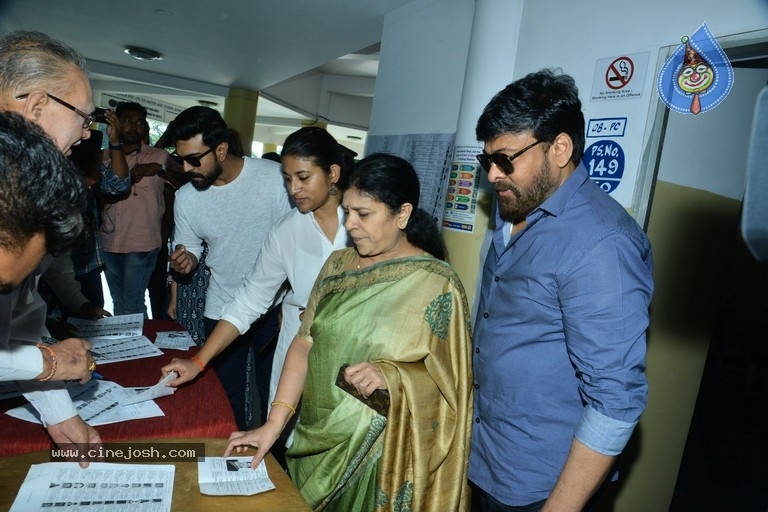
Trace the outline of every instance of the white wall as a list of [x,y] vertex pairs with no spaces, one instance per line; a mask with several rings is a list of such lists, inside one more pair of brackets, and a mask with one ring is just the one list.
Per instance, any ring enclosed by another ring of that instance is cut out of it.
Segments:
[[[544,67],[559,67],[574,77],[579,87],[586,118],[628,117],[627,134],[621,142],[626,156],[625,179],[613,194],[626,208],[630,206],[641,154],[646,145],[646,124],[651,104],[656,101],[655,78],[660,48],[680,44],[681,36],[693,34],[705,21],[716,38],[768,28],[768,2],[761,0],[735,0],[728,2],[705,0],[694,3],[664,0],[629,1],[625,0],[591,0],[577,4],[566,0],[538,0],[525,2],[514,78]],[[598,60],[610,57],[650,51],[643,98],[595,102],[589,100]],[[695,178],[688,177],[687,185],[702,189],[716,184],[702,174]],[[733,102],[734,88],[726,102]],[[711,115],[712,110],[699,116]],[[714,110],[726,106],[725,102]]]
[[307,118],[312,118],[314,114],[334,120],[334,124],[350,127],[366,131],[370,118],[376,78],[331,75],[309,72],[266,89],[261,92],[269,97],[278,98],[285,103],[301,109]]
[[416,133],[455,133],[462,93],[474,7],[474,2],[466,0],[434,0],[413,3],[389,15],[385,19],[373,107],[368,135],[384,135]]

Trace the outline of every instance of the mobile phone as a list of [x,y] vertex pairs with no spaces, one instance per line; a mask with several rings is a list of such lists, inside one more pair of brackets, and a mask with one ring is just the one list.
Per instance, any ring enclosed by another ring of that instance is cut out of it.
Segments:
[[344,371],[348,364],[343,364],[338,371],[336,382],[336,386],[359,400],[383,416],[387,416],[390,403],[390,396],[388,391],[380,389],[374,390],[372,394],[367,398],[360,394],[358,390],[352,385],[348,383],[344,377]]
[[96,108],[91,115],[93,116],[94,122],[107,124],[107,120],[105,114],[107,110],[108,109],[100,108]]

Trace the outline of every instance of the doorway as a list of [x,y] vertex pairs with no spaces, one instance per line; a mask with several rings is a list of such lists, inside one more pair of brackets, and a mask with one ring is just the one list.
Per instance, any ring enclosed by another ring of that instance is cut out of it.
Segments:
[[[657,186],[683,194],[673,200],[692,201],[689,217],[669,216],[666,222],[686,224],[685,240],[677,242],[682,253],[676,275],[665,274],[680,288],[672,293],[689,304],[679,306],[673,320],[683,343],[690,343],[689,334],[703,327],[710,330],[707,347],[700,348],[705,359],[697,396],[669,512],[745,511],[765,512],[768,508],[768,495],[763,488],[768,476],[768,431],[762,419],[768,409],[768,263],[756,261],[740,237],[739,218],[755,100],[768,81],[768,39],[756,42],[753,34],[748,44],[737,44],[739,37],[721,42],[734,68],[734,87],[729,96],[720,106],[699,116],[665,114],[658,164]],[[697,201],[719,202],[719,206],[693,204]],[[659,289],[670,284],[659,282]],[[695,303],[707,301],[706,307]]]

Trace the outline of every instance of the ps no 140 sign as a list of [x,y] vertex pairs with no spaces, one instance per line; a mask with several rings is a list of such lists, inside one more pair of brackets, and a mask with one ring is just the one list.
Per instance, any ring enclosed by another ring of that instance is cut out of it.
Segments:
[[624,172],[625,164],[625,159],[624,152],[619,144],[612,140],[600,140],[590,145],[585,151],[583,159],[590,177],[594,181],[604,190],[609,193],[613,192],[619,185]]

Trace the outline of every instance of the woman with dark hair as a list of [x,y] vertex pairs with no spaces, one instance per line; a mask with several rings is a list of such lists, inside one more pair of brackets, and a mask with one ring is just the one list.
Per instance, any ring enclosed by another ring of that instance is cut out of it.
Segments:
[[392,155],[374,154],[353,166],[342,206],[347,215],[345,225],[356,247],[333,252],[316,280],[300,328],[289,349],[269,419],[260,429],[232,434],[224,456],[254,447],[253,468],[261,461],[294,413],[301,398],[301,414],[296,426],[294,442],[286,454],[291,477],[314,510],[338,511],[413,510],[441,512],[469,510],[467,467],[472,407],[471,344],[469,310],[463,288],[454,270],[442,259],[446,252],[436,224],[418,207],[419,185],[415,171],[406,161]]
[[191,359],[176,359],[162,368],[163,376],[174,370],[180,375],[170,384],[175,386],[194,379],[205,365],[228,346],[255,321],[274,307],[276,297],[287,279],[290,286],[282,304],[282,322],[275,352],[268,404],[273,399],[287,349],[299,328],[300,322],[299,316],[306,306],[312,286],[323,264],[332,251],[351,245],[343,226],[343,212],[340,206],[346,167],[355,154],[341,145],[324,129],[317,127],[305,127],[289,135],[282,150],[282,167],[288,190],[297,207],[272,227],[264,242],[252,272],[237,291],[232,301],[224,310],[220,320],[195,357]]

